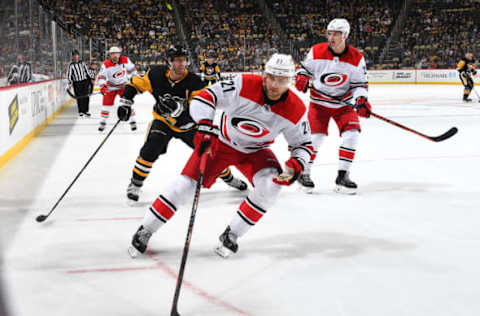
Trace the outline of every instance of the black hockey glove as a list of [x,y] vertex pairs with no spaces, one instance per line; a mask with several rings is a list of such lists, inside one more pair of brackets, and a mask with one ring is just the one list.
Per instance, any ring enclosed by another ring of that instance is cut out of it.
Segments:
[[117,115],[120,121],[128,121],[132,113],[132,107],[133,101],[127,99],[121,98],[120,100],[120,104],[117,110]]
[[169,97],[159,97],[158,101],[155,105],[154,107],[154,111],[161,115],[166,114],[170,114],[178,109],[180,105],[179,104],[177,100],[176,102],[173,98]]

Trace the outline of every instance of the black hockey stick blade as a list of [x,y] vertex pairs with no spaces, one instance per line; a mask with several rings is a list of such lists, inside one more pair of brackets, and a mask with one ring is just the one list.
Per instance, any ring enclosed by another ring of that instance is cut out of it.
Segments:
[[448,131],[441,135],[434,137],[430,137],[432,141],[439,142],[445,140],[453,136],[458,132],[458,128],[454,127],[448,130]]

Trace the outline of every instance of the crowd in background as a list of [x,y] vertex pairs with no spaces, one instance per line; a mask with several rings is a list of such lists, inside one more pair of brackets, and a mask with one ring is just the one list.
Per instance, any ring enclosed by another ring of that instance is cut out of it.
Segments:
[[[125,54],[135,61],[139,69],[144,69],[153,64],[164,63],[166,49],[174,42],[178,40],[175,22],[168,4],[162,1],[146,0],[114,0],[110,1],[90,0],[67,1],[63,0],[43,0],[45,6],[54,11],[68,29],[77,31],[89,38],[104,40],[106,50],[113,45],[122,47]],[[103,56],[95,58],[103,59]]]
[[[195,69],[204,61],[207,52],[214,51],[221,71],[259,71],[270,54],[278,51],[291,54],[300,61],[314,43],[325,41],[326,26],[331,19],[337,17],[347,18],[351,25],[351,31],[348,41],[363,52],[369,69],[384,68],[453,68],[466,51],[471,51],[478,57],[480,53],[480,43],[478,35],[478,20],[480,16],[480,0],[455,1],[451,0],[413,0],[409,2],[405,23],[398,33],[398,40],[391,44],[399,49],[393,64],[385,65],[380,64],[382,52],[400,14],[404,1],[388,0],[351,0],[347,2],[336,0],[325,0],[320,6],[316,1],[286,0],[266,1],[269,9],[260,8],[256,0],[223,1],[219,0],[176,0],[179,20],[175,20],[174,10],[168,2],[149,0],[35,0],[29,1],[17,0],[19,16],[14,15],[10,0],[0,0],[0,42],[0,77],[5,77],[16,62],[19,51],[31,65],[35,74],[51,75],[54,70],[50,20],[55,19],[65,34],[66,40],[77,38],[101,40],[103,46],[91,55],[93,60],[103,61],[107,49],[113,45],[122,47],[125,54],[135,62],[139,70],[145,70],[152,65],[165,63],[166,50],[171,44],[179,41],[179,21],[183,26]],[[72,49],[66,45],[55,54],[62,57],[56,68],[64,69]],[[42,6],[46,13],[31,7],[31,3]],[[278,24],[267,18],[270,11]]]
[[258,71],[272,53],[278,51],[280,36],[258,8],[255,0],[226,1],[220,0],[179,0],[186,27],[186,32],[192,47],[197,64],[203,61],[207,52],[212,50],[216,53],[220,67],[224,71]]
[[319,5],[313,1],[309,2],[298,0],[276,0],[270,3],[271,8],[289,39],[299,51],[301,56],[305,55],[313,44],[326,41],[326,29],[329,22],[334,18],[346,18],[352,26],[348,40],[354,47],[360,48],[365,57],[368,67],[372,68],[378,60],[381,49],[388,38],[403,1],[387,0],[375,0],[371,1],[355,0],[346,1],[338,0],[329,0]]
[[480,42],[478,22],[480,17],[480,1],[476,0],[450,1],[446,0],[433,2],[424,0],[418,0],[411,4],[405,24],[398,42],[401,49],[401,54],[398,58],[398,63],[395,67],[424,68],[449,68],[454,67],[460,58],[468,51],[479,57],[480,49]]

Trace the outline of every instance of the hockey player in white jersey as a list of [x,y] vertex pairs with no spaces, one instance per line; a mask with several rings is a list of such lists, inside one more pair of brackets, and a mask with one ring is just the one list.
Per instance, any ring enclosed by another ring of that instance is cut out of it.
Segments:
[[[371,107],[367,99],[368,95],[368,85],[365,61],[363,55],[356,49],[346,42],[350,31],[350,25],[346,19],[334,19],[327,25],[327,32],[328,42],[314,45],[310,50],[296,76],[296,87],[299,91],[306,92],[309,87],[309,80],[312,80],[308,118],[310,124],[315,154],[327,135],[330,118],[334,118],[343,141],[339,149],[339,165],[335,191],[340,193],[355,194],[358,185],[349,179],[349,171],[355,155],[360,131],[360,124],[358,116],[369,118]],[[313,190],[314,184],[310,177],[310,170],[316,155],[313,155],[312,159],[298,180],[308,193]],[[357,111],[352,108],[341,103],[337,100],[348,101],[355,100]]]
[[[295,181],[311,158],[312,150],[305,105],[297,95],[289,90],[288,86],[295,74],[295,65],[290,55],[275,54],[266,62],[264,75],[244,74],[238,75],[232,80],[221,81],[205,89],[194,97],[190,105],[190,115],[199,125],[194,141],[195,150],[180,175],[171,184],[167,190],[160,195],[146,212],[143,223],[134,235],[129,250],[132,257],[145,252],[149,238],[174,215],[178,208],[193,196],[195,190],[201,156],[205,153],[208,157],[206,169],[202,185],[206,188],[211,187],[222,170],[231,165],[236,166],[252,184],[254,189],[238,207],[229,225],[220,237],[220,244],[215,250],[220,256],[227,257],[238,250],[237,238],[241,237],[262,218],[275,201],[280,191],[282,185],[290,185]],[[285,164],[283,172],[280,164],[269,146],[279,134],[283,134],[291,149],[291,155]],[[221,118],[219,127],[213,125],[213,119],[218,110]]]
[[[121,55],[121,49],[118,47],[112,46],[109,51],[110,56],[102,65],[98,77],[98,84],[103,95],[103,104],[101,114],[102,118],[98,129],[101,133],[105,129],[107,120],[114,104],[115,99],[117,95],[121,97],[125,89],[125,85],[136,72],[135,66],[128,57]],[[134,113],[132,113],[129,121],[132,132],[137,129]]]

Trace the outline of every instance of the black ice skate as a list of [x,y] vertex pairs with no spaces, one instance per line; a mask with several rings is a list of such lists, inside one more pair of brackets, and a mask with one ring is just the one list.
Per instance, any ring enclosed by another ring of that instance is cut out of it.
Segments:
[[84,116],[90,118],[91,117],[91,113],[89,112],[84,112],[84,114],[83,112]]
[[139,227],[137,231],[134,235],[132,239],[131,245],[128,249],[128,251],[131,257],[134,258],[141,254],[145,253],[147,246],[149,240],[152,235],[152,233],[146,229],[142,226]]
[[335,192],[339,193],[348,194],[356,194],[357,188],[357,187],[356,183],[350,180],[349,177],[348,172],[344,170],[338,170],[338,175],[335,182],[336,184]]
[[238,252],[237,236],[232,232],[231,231],[229,226],[227,226],[226,230],[219,237],[220,243],[214,250],[218,255],[224,258],[227,258],[234,253]]
[[227,177],[222,179],[226,184],[240,191],[243,191],[247,189],[248,188],[247,184],[243,181],[234,177],[230,172],[230,175]]
[[133,182],[133,179],[128,186],[127,189],[127,196],[128,202],[137,202],[139,199],[139,197],[141,186],[138,185]]
[[98,131],[102,132],[104,131],[106,126],[106,122],[105,121],[101,121],[99,127],[98,126]]
[[309,174],[302,174],[297,180],[301,187],[302,191],[306,192],[307,193],[312,193],[315,186],[313,181],[311,179]]
[[130,124],[131,131],[136,131],[137,129],[137,125],[135,121],[131,121]]
[[463,102],[472,102],[472,99],[464,96],[463,98]]

